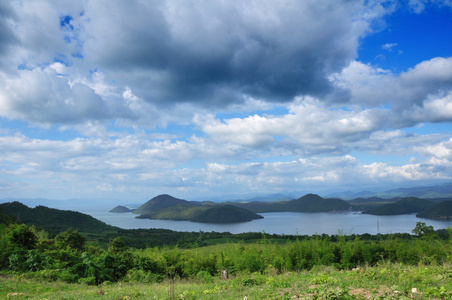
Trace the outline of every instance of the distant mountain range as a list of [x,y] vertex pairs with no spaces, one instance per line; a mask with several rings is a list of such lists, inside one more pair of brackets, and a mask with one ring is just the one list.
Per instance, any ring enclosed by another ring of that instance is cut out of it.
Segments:
[[[308,213],[354,211],[361,211],[365,214],[382,215],[394,215],[418,213],[419,217],[442,220],[452,219],[452,212],[449,214],[449,206],[452,202],[444,198],[422,199],[415,197],[410,197],[385,199],[376,197],[366,198],[358,198],[348,201],[335,198],[324,198],[315,194],[308,194],[299,198],[286,201],[267,202],[255,201],[241,201],[218,203],[189,201],[173,197],[169,195],[160,195],[152,198],[132,212],[140,215],[136,218],[162,219],[171,220],[187,220],[195,222],[214,223],[232,223],[249,221],[262,217],[256,213],[277,212],[303,212]],[[118,206],[110,211],[119,213],[132,211],[126,207]]]
[[414,197],[426,199],[437,198],[452,198],[452,183],[447,183],[440,185],[426,186],[408,187],[385,190],[373,191],[347,191],[330,193],[325,197],[335,197],[340,198],[345,200],[349,200],[357,198],[369,198],[373,197],[382,198],[410,197]]
[[326,199],[314,194],[308,194],[302,197],[288,201],[266,202],[260,202],[256,201],[252,202],[233,202],[232,204],[242,208],[244,208],[257,213],[270,212],[322,212],[341,211],[352,210],[352,204],[340,199]]

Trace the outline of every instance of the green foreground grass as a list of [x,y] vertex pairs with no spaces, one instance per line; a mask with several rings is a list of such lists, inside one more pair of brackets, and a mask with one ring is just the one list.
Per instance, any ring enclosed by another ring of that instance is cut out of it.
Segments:
[[117,282],[113,283],[105,283],[99,286],[80,284],[72,284],[56,281],[52,282],[36,279],[36,274],[31,273],[17,274],[12,273],[0,275],[0,299],[246,299],[312,299],[452,299],[452,264],[411,266],[389,263],[380,263],[373,267],[364,266],[350,270],[338,270],[331,267],[317,266],[309,271],[295,272],[289,272],[277,274],[276,270],[269,269],[266,274],[254,273],[250,274],[240,273],[226,280],[219,277],[203,276],[187,279],[167,279],[160,283],[148,284]]

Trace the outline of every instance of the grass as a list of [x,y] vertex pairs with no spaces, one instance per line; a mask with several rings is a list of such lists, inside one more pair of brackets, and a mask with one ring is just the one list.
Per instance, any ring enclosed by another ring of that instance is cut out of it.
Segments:
[[451,264],[409,266],[397,264],[384,263],[373,267],[364,266],[353,270],[338,270],[331,267],[316,267],[310,271],[277,273],[275,269],[269,267],[266,274],[238,274],[227,280],[205,276],[199,276],[185,280],[172,280],[168,279],[160,283],[129,283],[123,282],[93,286],[82,284],[69,284],[61,282],[52,282],[39,280],[33,273],[21,274],[6,274],[0,275],[0,299],[246,299],[312,299],[450,299],[452,295],[452,268]]

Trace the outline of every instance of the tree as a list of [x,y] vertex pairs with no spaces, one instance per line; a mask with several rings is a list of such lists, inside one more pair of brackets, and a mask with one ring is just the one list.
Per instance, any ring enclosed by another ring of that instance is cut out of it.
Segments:
[[433,226],[427,226],[426,223],[422,222],[417,222],[415,227],[412,231],[412,233],[413,233],[420,237],[426,236],[426,237],[430,236],[435,233]]
[[37,238],[34,232],[27,225],[23,224],[13,224],[8,227],[7,232],[7,238],[10,245],[21,250],[25,249],[26,250],[34,249],[37,242]]
[[124,242],[122,241],[120,237],[116,237],[112,242],[109,248],[109,252],[110,251],[114,253],[118,253],[126,251],[128,248]]
[[74,229],[70,228],[65,231],[57,235],[55,239],[62,244],[67,247],[67,246],[73,249],[82,250],[83,250],[86,239],[76,230],[72,230]]

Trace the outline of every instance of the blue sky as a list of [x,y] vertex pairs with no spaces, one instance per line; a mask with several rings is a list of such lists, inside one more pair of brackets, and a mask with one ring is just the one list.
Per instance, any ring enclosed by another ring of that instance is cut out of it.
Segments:
[[41,198],[62,199],[77,198],[128,202],[145,200],[164,193],[187,199],[270,193],[316,192],[320,194],[333,191],[379,189],[450,182],[452,174],[452,6],[451,0],[363,1],[169,1],[76,1],[39,1],[6,1],[0,4],[0,176],[0,198]]

